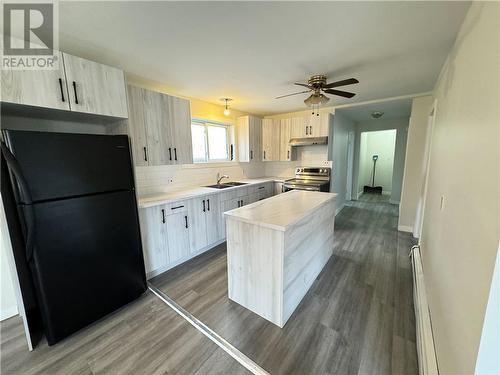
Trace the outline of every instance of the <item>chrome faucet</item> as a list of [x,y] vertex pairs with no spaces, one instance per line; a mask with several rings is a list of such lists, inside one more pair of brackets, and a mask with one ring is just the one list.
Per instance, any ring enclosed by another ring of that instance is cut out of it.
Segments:
[[225,178],[229,178],[229,176],[228,175],[224,175],[220,176],[220,173],[217,173],[217,185],[219,185],[221,180]]

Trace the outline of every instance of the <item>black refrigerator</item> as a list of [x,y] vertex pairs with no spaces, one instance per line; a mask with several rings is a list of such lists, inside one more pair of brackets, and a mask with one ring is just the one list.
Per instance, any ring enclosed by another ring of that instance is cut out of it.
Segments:
[[[13,210],[6,211],[14,252],[24,251],[22,258],[16,257],[16,266],[19,270],[18,258],[26,262],[44,331],[49,345],[53,344],[137,298],[147,290],[128,137],[120,135],[114,136],[3,130],[2,156],[7,166],[11,193]],[[14,220],[18,221],[22,238],[13,240],[12,225]]]

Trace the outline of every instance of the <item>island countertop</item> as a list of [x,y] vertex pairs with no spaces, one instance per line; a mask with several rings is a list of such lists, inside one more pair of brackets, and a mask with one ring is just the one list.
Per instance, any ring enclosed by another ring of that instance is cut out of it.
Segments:
[[233,219],[277,230],[284,231],[289,227],[296,223],[327,202],[336,198],[337,194],[331,193],[316,192],[297,190],[293,190],[258,202],[225,212],[224,215]]

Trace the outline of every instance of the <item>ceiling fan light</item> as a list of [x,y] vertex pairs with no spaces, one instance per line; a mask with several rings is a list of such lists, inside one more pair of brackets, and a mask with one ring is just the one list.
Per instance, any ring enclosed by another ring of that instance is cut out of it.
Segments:
[[314,98],[313,100],[314,95],[310,95],[309,97],[304,100],[304,103],[308,106],[312,106],[314,103]]
[[319,101],[321,104],[325,104],[331,99],[326,96],[322,94],[320,94],[319,97]]

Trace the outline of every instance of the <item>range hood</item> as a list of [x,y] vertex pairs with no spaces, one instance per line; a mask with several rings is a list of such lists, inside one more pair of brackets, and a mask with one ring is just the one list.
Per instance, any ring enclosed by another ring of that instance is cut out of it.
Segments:
[[324,145],[328,144],[328,137],[326,136],[321,136],[323,137],[318,137],[298,138],[293,138],[289,141],[290,146],[299,146],[320,145]]

